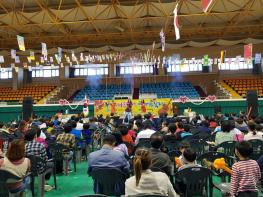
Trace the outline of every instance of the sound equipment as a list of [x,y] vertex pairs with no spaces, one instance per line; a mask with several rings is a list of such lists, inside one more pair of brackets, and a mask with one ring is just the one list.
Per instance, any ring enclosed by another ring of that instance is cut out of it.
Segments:
[[209,73],[209,66],[202,66],[202,72],[205,73]]
[[75,68],[73,67],[69,67],[69,78],[74,78],[75,76]]
[[22,119],[27,121],[32,117],[33,113],[33,101],[32,97],[25,97],[23,98],[22,113]]
[[258,101],[258,97],[257,90],[248,90],[247,93],[247,107],[248,115],[249,117],[254,116],[258,116],[259,112]]

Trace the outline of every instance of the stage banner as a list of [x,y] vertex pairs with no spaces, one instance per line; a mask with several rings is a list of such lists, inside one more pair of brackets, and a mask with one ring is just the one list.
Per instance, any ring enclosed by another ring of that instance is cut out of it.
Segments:
[[159,116],[162,113],[166,113],[169,115],[173,115],[172,104],[172,99],[134,99],[130,101],[128,100],[97,100],[94,102],[95,112],[94,112],[96,116],[102,114],[104,117],[113,113],[118,116],[123,117],[126,111],[131,109],[132,116],[133,115],[151,113],[155,116]]

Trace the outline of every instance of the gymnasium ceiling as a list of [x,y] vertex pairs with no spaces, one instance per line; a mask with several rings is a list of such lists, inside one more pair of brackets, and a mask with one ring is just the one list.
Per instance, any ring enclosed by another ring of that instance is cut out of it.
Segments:
[[[200,0],[110,0],[35,0],[0,0],[0,49],[4,49],[17,48],[16,35],[18,34],[24,36],[26,48],[40,48],[40,42],[46,42],[48,47],[59,47],[67,48],[83,46],[94,47],[108,45],[123,46],[136,43],[139,44],[148,44],[154,41],[159,42],[159,32],[163,28],[166,35],[166,41],[170,43],[181,43],[192,40],[201,42],[219,39],[224,39],[233,40],[247,38],[263,38],[263,0],[215,0],[206,14],[202,12]],[[179,3],[178,10],[181,38],[178,42],[175,39],[173,20],[173,11],[177,2]]]

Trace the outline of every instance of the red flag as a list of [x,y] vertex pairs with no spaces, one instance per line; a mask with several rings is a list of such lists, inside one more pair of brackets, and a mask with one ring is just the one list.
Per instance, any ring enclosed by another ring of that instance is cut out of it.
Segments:
[[174,16],[174,26],[175,30],[176,40],[179,40],[180,38],[179,24],[178,19],[178,3],[175,7],[174,12],[173,10]]
[[201,0],[202,6],[204,12],[207,12],[213,1],[214,0]]
[[246,44],[248,45],[244,45],[244,60],[247,62],[251,60],[252,58],[252,51],[253,45],[251,44]]

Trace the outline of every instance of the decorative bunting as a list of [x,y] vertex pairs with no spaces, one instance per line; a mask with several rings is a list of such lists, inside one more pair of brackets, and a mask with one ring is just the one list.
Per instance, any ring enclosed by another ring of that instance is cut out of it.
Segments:
[[174,26],[175,30],[176,40],[179,40],[180,38],[179,24],[178,15],[177,16],[178,8],[177,10],[178,6],[178,5],[177,3],[173,12],[174,14]]
[[18,41],[19,50],[24,51],[25,51],[24,37],[17,35],[17,43]]

